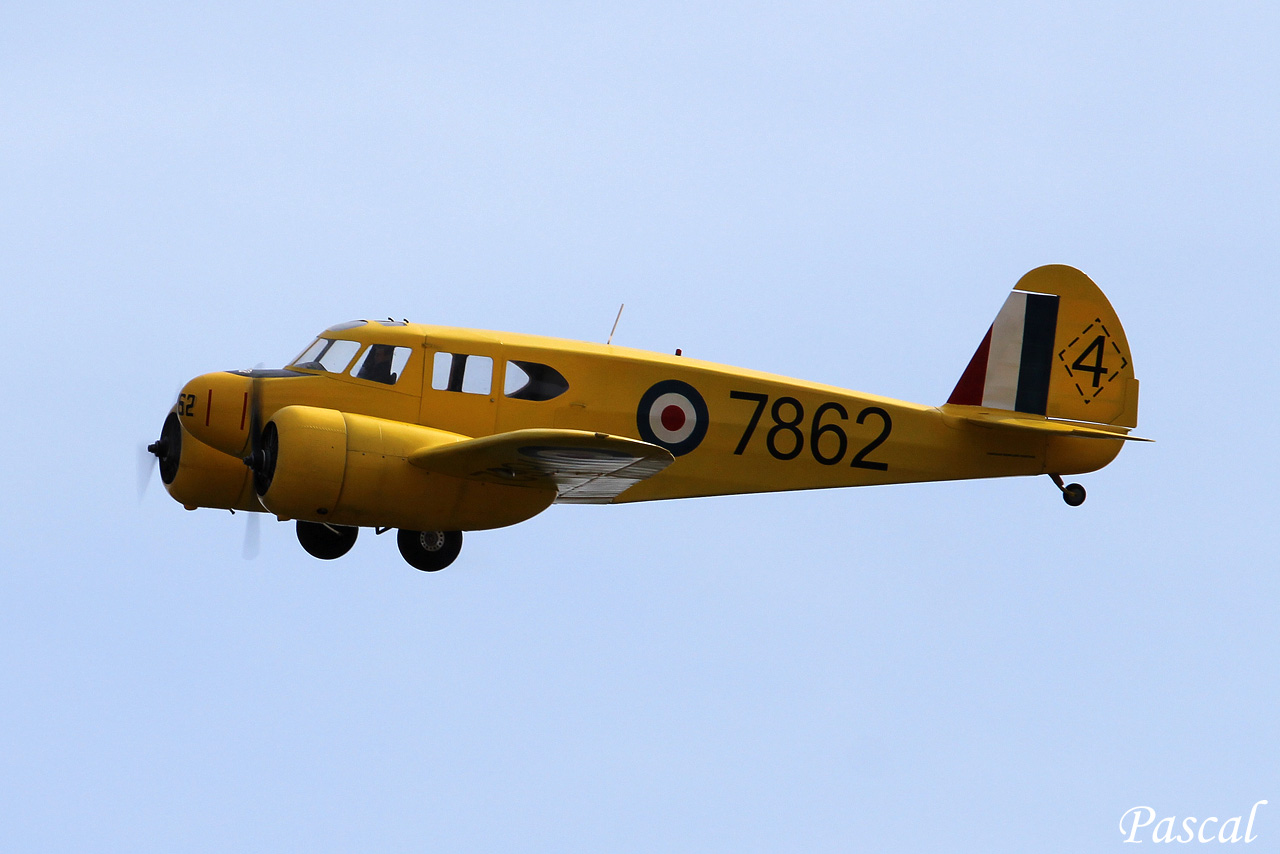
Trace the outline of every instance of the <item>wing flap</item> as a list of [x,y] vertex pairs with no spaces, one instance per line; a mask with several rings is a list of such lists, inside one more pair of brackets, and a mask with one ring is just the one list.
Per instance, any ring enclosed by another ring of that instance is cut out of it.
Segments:
[[491,483],[536,486],[555,485],[558,503],[608,503],[631,486],[661,471],[675,459],[667,450],[649,443],[601,433],[562,429],[525,429],[469,440],[446,446],[422,449],[409,456],[409,463],[431,472]]

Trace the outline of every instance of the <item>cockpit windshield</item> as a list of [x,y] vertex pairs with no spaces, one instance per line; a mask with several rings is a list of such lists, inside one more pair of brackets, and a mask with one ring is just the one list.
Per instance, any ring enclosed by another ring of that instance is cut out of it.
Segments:
[[341,339],[321,338],[317,339],[300,355],[291,363],[290,367],[306,370],[316,370],[337,373],[345,371],[362,345],[358,342]]

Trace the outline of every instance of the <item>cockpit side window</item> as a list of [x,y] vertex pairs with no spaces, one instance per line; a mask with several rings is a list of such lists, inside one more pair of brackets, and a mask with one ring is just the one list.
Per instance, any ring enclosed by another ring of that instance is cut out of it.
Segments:
[[359,342],[342,339],[319,338],[309,347],[290,365],[305,370],[316,370],[337,373],[344,372],[361,346]]
[[434,357],[432,377],[432,389],[443,390],[485,395],[490,394],[492,383],[493,361],[491,357],[475,355],[437,352]]
[[394,385],[402,374],[412,352],[410,348],[383,344],[371,344],[352,368],[350,374],[356,378]]
[[546,401],[556,398],[568,390],[569,384],[560,372],[548,365],[522,360],[510,360],[506,362],[504,388],[506,398],[533,401]]

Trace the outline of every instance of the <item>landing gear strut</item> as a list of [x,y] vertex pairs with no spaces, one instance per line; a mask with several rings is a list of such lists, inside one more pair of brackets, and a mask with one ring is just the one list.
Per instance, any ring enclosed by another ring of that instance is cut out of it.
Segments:
[[427,532],[400,530],[397,539],[401,554],[410,565],[420,570],[430,572],[441,570],[451,564],[459,554],[462,544],[462,533],[458,531],[440,532]]
[[355,527],[337,526],[299,520],[297,524],[297,537],[304,549],[314,557],[325,560],[332,560],[343,556],[350,550],[356,541],[359,529]]
[[1086,491],[1084,487],[1078,483],[1064,484],[1062,477],[1057,474],[1051,474],[1049,475],[1057,487],[1061,490],[1065,503],[1073,507],[1079,506],[1083,504],[1086,498]]

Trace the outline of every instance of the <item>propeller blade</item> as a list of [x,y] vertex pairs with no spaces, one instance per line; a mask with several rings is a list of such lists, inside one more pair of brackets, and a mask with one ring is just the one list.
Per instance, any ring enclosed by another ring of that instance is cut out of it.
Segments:
[[255,560],[260,552],[261,530],[261,513],[247,512],[247,517],[242,550],[242,555],[245,560]]
[[[141,503],[149,487],[153,474],[159,466],[160,457],[165,451],[163,430],[161,439],[153,443],[142,443],[139,447],[137,462],[137,482],[138,502]],[[171,396],[170,401],[176,401],[183,389],[180,384]],[[170,404],[169,412],[174,411],[175,404]]]
[[255,492],[260,495],[265,493],[269,487],[272,472],[274,468],[274,446],[263,447],[270,444],[264,437],[264,423],[262,378],[260,366],[252,371],[249,408],[249,451],[243,462],[253,471]]
[[138,502],[141,503],[147,491],[154,472],[158,466],[158,458],[148,450],[146,444],[141,444],[138,449],[137,465],[138,483]]
[[250,417],[249,421],[250,429],[250,442],[251,456],[257,453],[261,447],[262,415],[262,398],[261,379],[255,376],[251,381],[250,410]]
[[248,393],[248,456],[244,458],[244,465],[248,466],[253,472],[253,487],[259,488],[262,471],[262,380],[255,376],[250,382],[250,393]]

